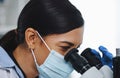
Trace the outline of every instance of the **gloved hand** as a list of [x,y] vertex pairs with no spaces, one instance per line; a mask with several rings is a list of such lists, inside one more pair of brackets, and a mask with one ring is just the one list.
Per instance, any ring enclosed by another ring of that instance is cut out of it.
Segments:
[[113,63],[112,65],[112,60],[113,56],[112,53],[111,53],[107,50],[108,49],[103,46],[99,46],[99,49],[101,53],[102,51],[102,56],[100,56],[99,52],[98,52],[94,49],[91,50],[92,53],[95,54],[98,59],[101,60],[101,61],[103,65],[108,65],[112,70],[112,67]]

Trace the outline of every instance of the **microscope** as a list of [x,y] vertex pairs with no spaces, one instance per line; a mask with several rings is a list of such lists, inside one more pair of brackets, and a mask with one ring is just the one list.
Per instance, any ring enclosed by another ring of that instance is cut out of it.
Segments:
[[81,54],[81,55],[78,54],[78,50],[75,48],[74,48],[68,52],[65,56],[64,58],[66,62],[70,62],[75,70],[82,75],[81,76],[80,78],[113,78],[113,73],[111,69],[106,65],[102,65],[101,61],[93,54],[90,52],[92,50],[89,48],[85,49]]
[[113,78],[120,78],[120,48],[116,48],[116,55],[113,59]]

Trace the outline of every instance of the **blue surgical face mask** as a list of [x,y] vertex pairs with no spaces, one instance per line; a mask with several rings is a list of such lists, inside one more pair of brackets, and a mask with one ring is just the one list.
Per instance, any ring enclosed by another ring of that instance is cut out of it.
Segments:
[[64,59],[64,56],[60,54],[54,50],[51,50],[43,39],[39,34],[38,32],[38,34],[40,38],[44,43],[49,50],[50,52],[48,56],[43,64],[39,66],[36,60],[36,58],[34,54],[34,52],[35,51],[31,50],[32,51],[32,55],[33,55],[36,66],[39,73],[39,78],[67,78],[73,70],[73,69],[72,65],[68,62],[67,63]]

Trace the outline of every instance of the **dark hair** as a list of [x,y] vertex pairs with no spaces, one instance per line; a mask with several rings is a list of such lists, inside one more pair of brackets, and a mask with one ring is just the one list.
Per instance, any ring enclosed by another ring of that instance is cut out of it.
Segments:
[[0,39],[0,47],[1,45],[4,49],[10,53],[11,52],[16,48],[18,44],[17,43],[17,35],[16,30],[12,30],[8,32]]
[[25,34],[24,34],[26,29],[30,27],[31,28],[33,28],[38,31],[41,35],[41,36],[45,36],[51,34],[60,34],[65,33],[72,30],[76,28],[78,28],[84,25],[84,21],[80,12],[75,6],[70,3],[70,1],[66,0],[32,0],[30,1],[29,1],[23,9],[19,17],[18,22],[17,32],[18,34],[17,33],[18,38],[18,42],[19,44],[24,42]]

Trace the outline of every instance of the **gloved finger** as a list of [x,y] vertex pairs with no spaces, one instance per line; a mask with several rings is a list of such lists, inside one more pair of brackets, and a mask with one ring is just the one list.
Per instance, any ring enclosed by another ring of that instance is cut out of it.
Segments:
[[108,65],[112,70],[112,60],[113,56],[112,53],[111,53],[107,50],[108,49],[103,46],[99,46],[100,53],[101,51],[103,55],[101,60],[103,65]]
[[112,60],[113,56],[112,53],[111,53],[107,50],[108,49],[103,46],[99,46],[99,50],[102,52],[103,56],[103,58],[105,58],[111,60]]
[[101,59],[101,57],[99,53],[99,51],[98,53],[95,49],[91,49],[91,52],[99,59]]
[[107,48],[103,46],[99,46],[99,50],[104,54],[109,51],[107,49]]

